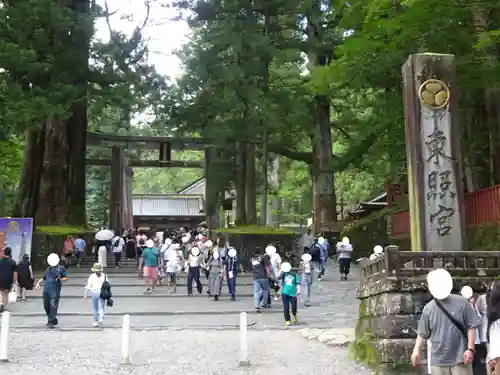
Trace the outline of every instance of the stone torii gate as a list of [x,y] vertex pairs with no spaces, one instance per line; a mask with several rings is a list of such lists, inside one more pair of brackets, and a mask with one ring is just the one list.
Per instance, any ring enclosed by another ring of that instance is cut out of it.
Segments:
[[[210,231],[216,229],[219,219],[218,211],[219,203],[212,201],[217,199],[219,193],[211,191],[215,185],[209,172],[215,160],[216,150],[202,138],[186,137],[144,136],[126,135],[120,135],[101,133],[87,132],[87,147],[107,148],[111,150],[109,159],[86,159],[86,165],[95,166],[111,167],[110,192],[109,208],[110,212],[110,226],[117,234],[125,228],[133,228],[132,197],[132,189],[133,167],[180,168],[203,168],[206,182],[205,186],[206,192],[206,198],[204,204],[207,226]],[[204,160],[187,161],[171,160],[171,150],[203,150],[205,155]],[[158,160],[129,159],[126,155],[126,149],[158,150]]]

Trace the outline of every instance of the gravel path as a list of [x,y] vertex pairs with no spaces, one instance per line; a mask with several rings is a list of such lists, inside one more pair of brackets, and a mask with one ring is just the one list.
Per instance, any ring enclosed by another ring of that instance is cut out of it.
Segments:
[[119,368],[120,330],[109,330],[78,332],[40,331],[35,334],[28,332],[11,332],[11,363],[0,364],[0,373],[15,375],[69,374],[74,375],[158,375],[171,374],[194,375],[202,374],[209,375],[252,375],[287,374],[344,375],[369,375],[370,371],[354,363],[348,358],[346,348],[329,348],[313,340],[304,340],[299,332],[290,330],[274,331],[248,332],[249,349],[251,365],[250,369],[242,369],[237,366],[238,358],[239,335],[237,331],[213,331],[193,330],[177,331],[169,330],[145,332],[147,331],[131,332],[132,354],[133,365]]

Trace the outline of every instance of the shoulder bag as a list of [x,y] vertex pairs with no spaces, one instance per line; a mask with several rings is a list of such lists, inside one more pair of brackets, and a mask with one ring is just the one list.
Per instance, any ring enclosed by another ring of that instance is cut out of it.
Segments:
[[436,299],[434,299],[435,302],[438,307],[445,315],[456,328],[458,329],[465,339],[467,344],[468,338],[467,331],[465,327],[454,317],[448,312],[440,302]]

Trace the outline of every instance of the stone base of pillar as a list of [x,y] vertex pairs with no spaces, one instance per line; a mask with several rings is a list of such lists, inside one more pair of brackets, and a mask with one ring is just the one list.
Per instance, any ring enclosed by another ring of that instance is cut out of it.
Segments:
[[499,267],[494,269],[488,267],[497,267],[500,252],[475,252],[473,256],[468,252],[446,252],[438,253],[399,251],[392,247],[387,247],[382,256],[374,260],[365,259],[361,261],[361,280],[357,296],[360,301],[359,316],[357,324],[355,341],[350,345],[350,354],[356,360],[372,368],[375,374],[427,374],[426,360],[427,356],[425,349],[421,354],[422,365],[416,369],[411,366],[410,359],[417,334],[417,328],[421,313],[424,307],[432,298],[427,289],[426,276],[433,269],[445,266],[454,278],[454,293],[458,293],[464,285],[470,285],[476,293],[484,293],[487,285],[500,271]]

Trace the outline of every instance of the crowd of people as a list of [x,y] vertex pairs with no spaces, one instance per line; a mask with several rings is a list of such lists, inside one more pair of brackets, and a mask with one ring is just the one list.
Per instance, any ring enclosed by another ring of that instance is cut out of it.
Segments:
[[[122,257],[135,261],[138,277],[144,280],[145,285],[144,294],[155,293],[159,287],[165,286],[168,293],[177,293],[177,283],[180,272],[185,272],[187,276],[187,295],[193,295],[193,286],[198,294],[202,294],[205,286],[205,293],[217,302],[226,283],[229,299],[235,302],[237,294],[237,278],[245,267],[253,278],[253,302],[256,313],[271,306],[272,300],[277,301],[281,295],[286,326],[297,320],[297,306],[302,284],[304,296],[304,307],[310,306],[314,282],[321,280],[324,276],[329,253],[329,242],[322,237],[314,238],[309,231],[302,238],[303,252],[300,263],[293,268],[288,259],[282,259],[281,251],[271,244],[263,252],[257,251],[252,255],[247,267],[241,264],[237,250],[219,236],[214,243],[208,237],[205,228],[194,229],[182,228],[177,232],[157,232],[150,237],[145,233],[125,231],[120,235],[114,235],[109,229],[97,234],[91,251],[95,261],[85,288],[85,298],[91,298],[94,326],[102,325],[105,307],[113,305],[110,283],[104,269],[111,267],[121,268]],[[11,259],[9,248],[5,249],[5,258],[0,264],[0,273],[10,276],[0,280],[1,304],[2,311],[7,307],[9,294],[15,286],[19,286],[18,296],[22,301],[26,301],[26,290],[43,287],[43,299],[48,321],[47,326],[57,326],[57,311],[62,283],[68,276],[68,268],[81,267],[87,245],[82,237],[67,236],[59,254],[52,254],[46,259],[49,265],[41,279],[35,282],[28,255],[18,264]],[[342,281],[347,279],[352,249],[348,239],[344,238],[337,246]],[[109,254],[113,254],[114,264],[108,264]],[[110,232],[107,238],[101,234],[106,231]]]

